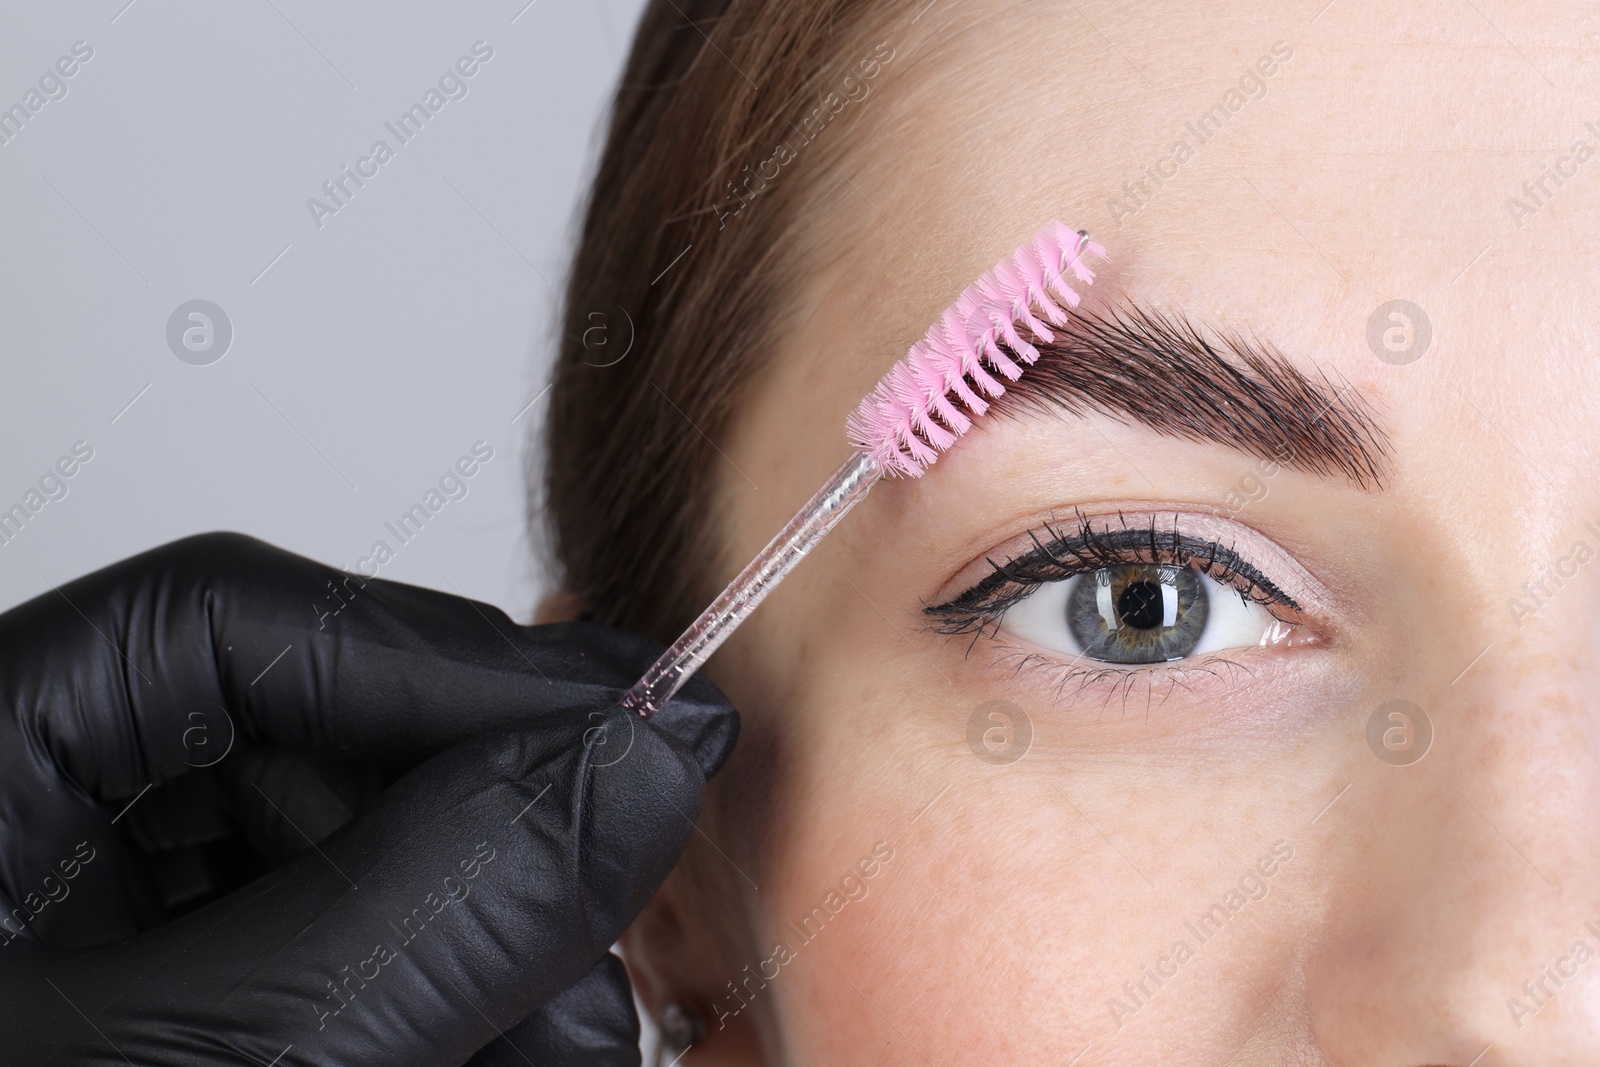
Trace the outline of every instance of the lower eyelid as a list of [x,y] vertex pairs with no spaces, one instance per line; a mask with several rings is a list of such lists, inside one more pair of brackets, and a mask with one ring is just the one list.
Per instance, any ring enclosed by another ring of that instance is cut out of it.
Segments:
[[1174,698],[1206,699],[1209,695],[1238,692],[1237,686],[1247,683],[1262,684],[1261,670],[1275,661],[1259,657],[1279,655],[1268,649],[1240,649],[1173,663],[1155,663],[1135,666],[1096,662],[1068,663],[1038,651],[1006,644],[995,640],[986,654],[992,660],[988,667],[1011,683],[1044,689],[1056,708],[1066,713],[1085,701],[1102,710],[1120,700],[1124,708],[1143,706],[1147,713]]
[[[1095,723],[1140,712],[1146,721],[1169,703],[1187,722],[1197,709],[1208,709],[1207,715],[1192,722],[1198,727],[1251,702],[1238,700],[1248,691],[1280,693],[1307,675],[1279,673],[1288,668],[1290,653],[1313,652],[1330,641],[1323,633],[1296,626],[1294,635],[1265,647],[1243,647],[1173,662],[1129,664],[1063,659],[1060,654],[1024,645],[1002,630],[983,637],[972,637],[962,654],[979,671],[1026,702],[1028,692],[1040,693],[1053,711],[1074,716],[1082,709],[1092,709]],[[1266,723],[1276,724],[1276,712],[1265,706],[1258,713]]]

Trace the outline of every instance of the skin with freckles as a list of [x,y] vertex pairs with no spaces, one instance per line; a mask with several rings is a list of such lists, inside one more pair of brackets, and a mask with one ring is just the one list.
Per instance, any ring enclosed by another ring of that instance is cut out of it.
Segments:
[[[627,944],[647,1002],[690,999],[706,1011],[710,1033],[684,1064],[1336,1064],[1342,1066],[1593,1064],[1600,1026],[1600,954],[1600,637],[1600,384],[1596,381],[1600,160],[1576,162],[1574,141],[1600,148],[1600,16],[1581,4],[1221,4],[960,3],[889,25],[899,57],[861,113],[833,180],[815,175],[807,281],[794,295],[793,323],[726,439],[716,559],[730,578],[848,454],[842,426],[849,409],[970,280],[1054,217],[1089,230],[1113,257],[1085,298],[1086,310],[1131,301],[1268,342],[1305,374],[1351,389],[1388,442],[1382,487],[1363,487],[1107,416],[1028,412],[985,420],[920,480],[883,483],[735,635],[708,670],[744,715],[745,738],[708,799],[707,832]],[[978,636],[935,633],[923,608],[947,600],[1073,511],[1218,535],[1299,601],[1302,643],[1229,649],[1112,678],[1075,655],[1023,647],[1001,621]],[[1369,744],[1369,719],[1392,699],[1421,707],[1434,735],[1423,759],[1390,763]],[[1369,318],[1397,297],[1424,310],[1432,342],[1415,362],[1369,344]],[[1206,141],[1184,130],[1220,102]],[[1564,155],[1562,184],[1539,178]]]

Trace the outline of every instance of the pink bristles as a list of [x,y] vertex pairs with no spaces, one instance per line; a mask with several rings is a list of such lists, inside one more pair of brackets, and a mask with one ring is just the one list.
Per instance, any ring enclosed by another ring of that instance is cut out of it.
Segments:
[[988,400],[1005,393],[1004,380],[1015,381],[1040,357],[1037,349],[1017,328],[1024,327],[1034,342],[1049,343],[1054,337],[1046,322],[1059,328],[1067,322],[1067,311],[1079,304],[1079,295],[1067,282],[1066,273],[1085,285],[1093,282],[1093,273],[1080,257],[1085,251],[1105,260],[1105,250],[1059,222],[1055,222],[971,284],[862,401],[847,421],[850,442],[888,474],[918,477],[988,409]]

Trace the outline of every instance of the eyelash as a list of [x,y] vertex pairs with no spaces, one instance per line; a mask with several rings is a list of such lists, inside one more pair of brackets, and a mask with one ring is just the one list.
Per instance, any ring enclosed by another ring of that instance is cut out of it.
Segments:
[[[1120,528],[1098,528],[1077,510],[1072,530],[1048,522],[1028,534],[1036,548],[1002,563],[988,559],[992,573],[945,603],[922,609],[933,621],[928,629],[944,635],[973,634],[973,644],[987,632],[993,638],[1007,609],[1021,601],[1040,586],[1104,568],[1136,563],[1191,565],[1264,607],[1279,621],[1292,622],[1278,612],[1301,612],[1298,602],[1226,544],[1184,535],[1178,527],[1179,517],[1174,514],[1170,527],[1159,526],[1153,515],[1146,527],[1131,526],[1119,512]],[[1097,667],[1096,673],[1133,674],[1145,668]]]

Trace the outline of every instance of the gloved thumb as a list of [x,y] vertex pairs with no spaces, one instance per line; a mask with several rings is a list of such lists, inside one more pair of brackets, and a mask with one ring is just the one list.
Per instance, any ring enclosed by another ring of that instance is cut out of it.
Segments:
[[98,1006],[97,1023],[134,1062],[211,1063],[223,1052],[278,1065],[461,1063],[591,971],[660,885],[690,837],[704,791],[706,753],[618,708],[549,714],[527,731],[484,736],[457,745],[420,765],[385,792],[375,805],[284,867],[222,902],[127,942],[57,961],[48,970],[65,998]]
[[626,970],[620,958],[608,953],[583,979],[540,1007],[534,1014],[483,1049],[468,1063],[467,1067],[523,1067],[530,1063],[543,1067],[640,1067],[640,1027]]

